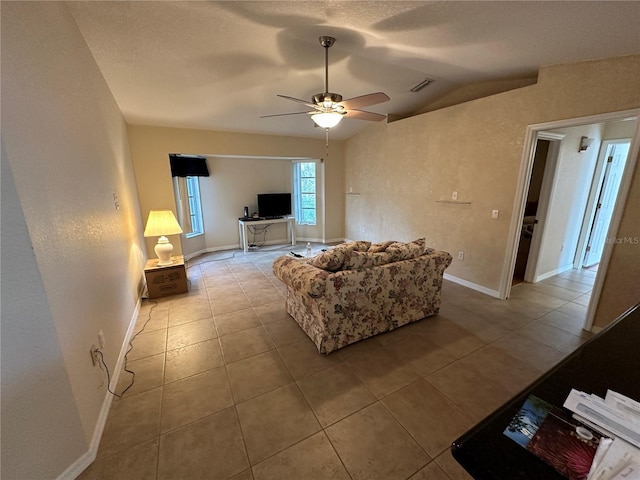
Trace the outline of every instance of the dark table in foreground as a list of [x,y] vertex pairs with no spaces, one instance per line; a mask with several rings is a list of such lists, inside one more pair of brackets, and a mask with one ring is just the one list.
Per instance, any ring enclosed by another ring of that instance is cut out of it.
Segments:
[[533,384],[454,442],[451,448],[454,458],[477,480],[489,479],[502,480],[522,479],[559,480],[565,478],[544,462],[502,433],[530,394],[561,408],[572,388],[604,397],[608,388],[640,402],[640,305],[636,305],[601,332],[592,338]]

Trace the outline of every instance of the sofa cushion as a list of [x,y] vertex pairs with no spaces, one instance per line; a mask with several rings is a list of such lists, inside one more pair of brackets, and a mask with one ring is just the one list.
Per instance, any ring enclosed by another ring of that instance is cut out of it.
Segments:
[[388,246],[396,242],[392,240],[390,241],[380,242],[371,244],[371,245],[368,250],[368,251],[372,253],[376,253],[385,252]]
[[394,259],[394,261],[398,261],[411,259],[419,257],[425,253],[425,245],[426,241],[424,237],[408,243],[396,242],[387,247],[386,252],[390,253]]
[[359,251],[366,252],[369,248],[372,242],[364,241],[353,241],[340,244],[320,254],[313,257],[309,260],[309,264],[321,269],[334,272],[343,269],[343,262],[347,253],[353,251]]
[[346,253],[342,269],[345,270],[358,270],[370,268],[386,264],[394,261],[392,254],[387,252],[370,252],[350,251]]
[[345,249],[336,247],[321,253],[311,258],[308,263],[318,268],[328,271],[337,271],[342,268],[345,256]]

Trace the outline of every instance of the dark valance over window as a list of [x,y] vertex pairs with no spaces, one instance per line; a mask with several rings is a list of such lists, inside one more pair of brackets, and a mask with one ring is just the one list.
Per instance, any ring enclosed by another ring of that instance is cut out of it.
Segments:
[[171,173],[173,177],[202,176],[209,176],[209,173],[205,157],[190,156],[175,154],[169,154],[170,159]]

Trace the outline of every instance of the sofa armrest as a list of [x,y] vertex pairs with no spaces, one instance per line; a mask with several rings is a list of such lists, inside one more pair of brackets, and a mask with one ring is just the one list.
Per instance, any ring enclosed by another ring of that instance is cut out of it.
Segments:
[[333,274],[309,264],[304,260],[294,258],[287,256],[283,256],[276,259],[273,264],[273,271],[276,277],[295,290],[299,292],[307,294],[313,297],[321,297],[325,292],[327,278]]

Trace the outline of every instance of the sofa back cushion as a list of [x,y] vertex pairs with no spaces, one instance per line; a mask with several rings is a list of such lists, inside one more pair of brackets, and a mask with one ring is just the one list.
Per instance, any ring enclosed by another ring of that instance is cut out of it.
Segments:
[[419,257],[425,253],[425,246],[426,242],[425,237],[411,242],[406,243],[398,242],[393,243],[386,248],[385,252],[391,254],[395,261],[407,260]]
[[378,266],[393,262],[394,261],[392,254],[387,252],[370,252],[350,251],[346,253],[342,269],[345,270],[359,270]]
[[344,269],[344,263],[346,255],[351,252],[358,251],[366,252],[372,244],[367,241],[354,241],[340,244],[322,253],[311,258],[308,262],[312,265],[323,270],[335,272]]

